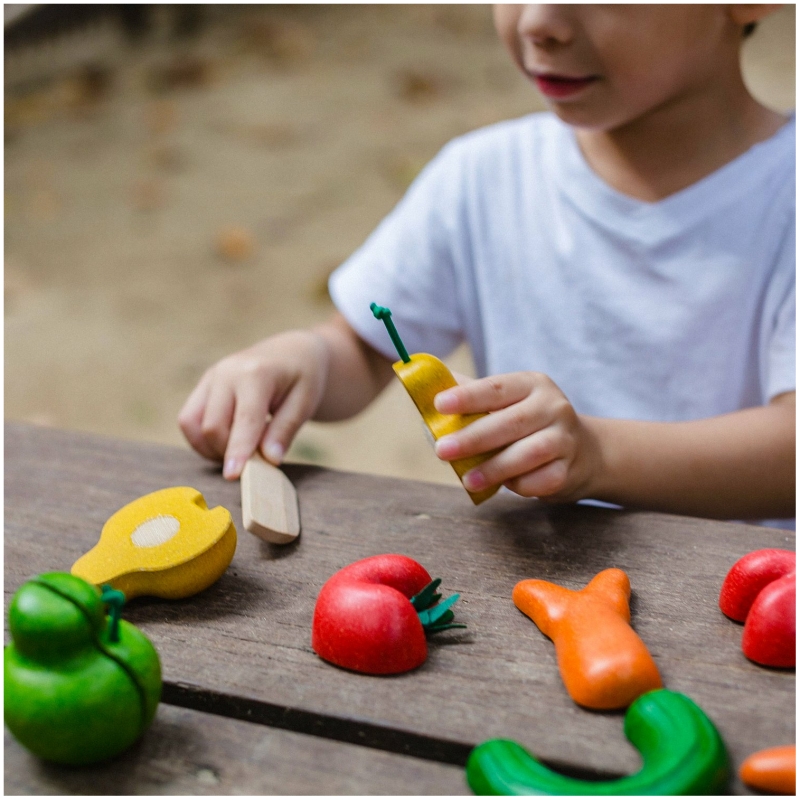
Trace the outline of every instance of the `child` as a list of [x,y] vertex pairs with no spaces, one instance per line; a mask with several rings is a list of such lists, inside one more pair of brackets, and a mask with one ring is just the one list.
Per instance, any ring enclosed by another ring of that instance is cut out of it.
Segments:
[[277,465],[304,420],[339,420],[362,410],[392,379],[393,346],[368,307],[372,301],[390,308],[408,351],[445,355],[466,338],[481,377],[436,396],[441,413],[493,412],[461,431],[438,440],[435,453],[445,461],[504,447],[463,479],[470,490],[500,483],[521,495],[565,503],[586,498],[676,513],[725,518],[793,517],[795,502],[795,123],[758,104],[743,84],[738,57],[743,36],[775,5],[497,5],[495,27],[519,68],[540,89],[552,111],[479,129],[450,143],[422,172],[404,198],[359,250],[333,275],[329,287],[339,313],[326,324],[269,338],[209,368],[187,401],[178,420],[191,445],[207,458],[224,460],[224,475],[233,480],[256,447]]

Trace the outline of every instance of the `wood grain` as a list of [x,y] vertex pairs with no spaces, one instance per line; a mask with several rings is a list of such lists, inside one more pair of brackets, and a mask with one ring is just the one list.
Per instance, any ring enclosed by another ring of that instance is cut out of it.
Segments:
[[[243,535],[230,568],[216,584],[197,597],[171,602],[141,598],[126,607],[125,617],[149,634],[162,656],[165,680],[200,703],[220,695],[303,719],[338,720],[346,741],[364,726],[364,740],[416,755],[419,742],[437,741],[439,760],[458,760],[471,745],[495,736],[514,738],[551,763],[618,775],[639,769],[639,757],[624,739],[621,714],[581,710],[569,699],[559,677],[552,643],[511,603],[511,590],[521,578],[541,578],[578,590],[603,568],[625,569],[632,583],[632,625],[648,647],[668,688],[686,693],[706,711],[722,732],[735,766],[755,750],[794,741],[795,671],[768,670],[747,661],[740,651],[742,627],[725,618],[717,608],[718,590],[728,569],[742,554],[764,547],[794,548],[794,534],[751,526],[650,513],[577,506],[552,507],[500,494],[477,509],[459,489],[288,464],[284,468],[297,489],[304,532],[295,542],[280,548]],[[189,484],[202,492],[209,504],[229,508],[239,530],[242,523],[238,484],[223,481],[218,470],[187,450],[7,424],[5,486],[5,600],[29,575],[66,568],[95,542],[104,521],[120,506],[154,489]],[[442,591],[462,593],[455,616],[469,627],[432,636],[428,661],[415,672],[389,678],[359,675],[324,664],[310,649],[310,626],[316,594],[330,574],[359,558],[386,552],[406,553],[443,580]],[[731,789],[745,791],[736,778]]]
[[345,744],[162,704],[149,731],[132,749],[108,763],[78,769],[45,763],[28,753],[6,731],[4,745],[4,791],[6,795],[251,795],[280,794],[303,795],[468,795],[463,769]]

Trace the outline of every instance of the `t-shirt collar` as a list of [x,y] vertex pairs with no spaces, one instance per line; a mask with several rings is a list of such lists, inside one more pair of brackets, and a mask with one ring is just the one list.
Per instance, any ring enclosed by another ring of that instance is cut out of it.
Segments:
[[729,202],[731,193],[739,194],[754,191],[757,184],[763,184],[765,174],[779,168],[785,173],[787,148],[794,152],[795,130],[795,113],[791,112],[787,117],[787,122],[770,138],[754,145],[739,156],[693,184],[656,202],[643,201],[629,196],[613,188],[591,169],[581,150],[573,128],[555,118],[561,145],[555,148],[554,156],[561,174],[560,187],[573,203],[590,216],[610,221],[610,217],[619,216],[629,223],[635,219],[649,218],[653,215],[682,216],[689,213],[695,220],[699,208],[710,210],[720,202]]

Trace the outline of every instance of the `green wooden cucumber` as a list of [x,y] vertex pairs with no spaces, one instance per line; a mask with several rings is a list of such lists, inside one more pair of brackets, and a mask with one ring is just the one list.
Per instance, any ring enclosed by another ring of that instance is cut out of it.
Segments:
[[642,695],[631,704],[625,716],[624,729],[626,736],[643,757],[643,767],[637,774],[614,780],[593,782],[566,777],[550,770],[516,742],[499,739],[487,741],[472,750],[467,765],[467,781],[476,794],[487,795],[696,795],[723,793],[728,780],[729,762],[724,744],[717,730],[703,711],[686,695],[659,688]]
[[4,700],[5,723],[20,743],[41,758],[64,764],[88,764],[111,758],[134,743],[153,720],[161,691],[161,672],[158,654],[148,639],[134,626],[113,616],[109,625],[98,588],[68,573],[44,573],[27,582],[16,593],[8,610],[12,642],[4,650],[5,695]]

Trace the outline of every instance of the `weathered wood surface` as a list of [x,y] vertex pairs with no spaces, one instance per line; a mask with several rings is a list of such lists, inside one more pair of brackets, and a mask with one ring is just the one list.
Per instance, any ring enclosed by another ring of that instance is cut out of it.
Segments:
[[[497,736],[516,739],[547,761],[567,767],[616,774],[637,770],[640,758],[624,739],[621,713],[596,713],[577,708],[566,694],[557,671],[552,644],[511,604],[511,590],[519,579],[537,577],[579,589],[600,570],[613,566],[626,570],[633,586],[632,623],[652,652],[667,687],[690,695],[718,725],[736,766],[754,750],[794,741],[795,671],[768,670],[746,661],[740,650],[741,628],[717,610],[718,590],[728,569],[742,554],[764,547],[794,548],[794,535],[750,526],[665,515],[584,507],[547,508],[515,497],[497,496],[476,510],[460,489],[297,466],[285,467],[298,491],[302,532],[297,541],[281,549],[242,531],[239,487],[187,450],[9,424],[6,428],[5,590],[8,597],[28,576],[47,570],[65,570],[96,542],[103,523],[119,507],[148,492],[174,485],[190,485],[203,492],[210,506],[222,504],[232,512],[240,541],[231,566],[219,582],[200,595],[176,603],[142,598],[126,607],[126,617],[149,635],[161,653],[169,701],[201,709],[224,708],[226,714],[408,753],[430,751],[441,761],[461,762],[472,744]],[[437,635],[431,642],[428,661],[415,672],[391,678],[359,675],[324,664],[310,649],[310,626],[316,594],[331,573],[359,558],[386,552],[404,553],[420,561],[433,575],[443,577],[442,590],[462,593],[455,613],[469,628]],[[730,788],[744,791],[735,778]]]
[[102,765],[74,768],[45,763],[28,753],[5,731],[4,751],[5,795],[249,795],[280,794],[303,795],[395,795],[418,794],[449,795],[470,794],[461,768],[286,731],[162,704],[153,724],[142,739],[123,755]]

